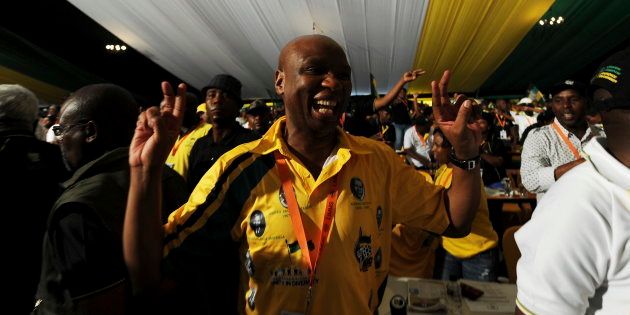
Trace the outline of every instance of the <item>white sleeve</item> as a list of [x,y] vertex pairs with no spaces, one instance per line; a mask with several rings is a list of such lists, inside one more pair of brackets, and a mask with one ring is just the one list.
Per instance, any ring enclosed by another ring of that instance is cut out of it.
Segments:
[[[554,185],[544,197],[534,213],[534,217],[517,232],[515,238],[522,255],[517,264],[517,306],[526,314],[584,314],[589,304],[588,298],[594,295],[597,288],[605,281],[610,257],[611,231],[609,218],[596,210],[600,205],[587,199],[597,188],[593,187],[596,183],[586,183],[572,176],[567,176]],[[574,188],[577,181],[580,187]]]
[[532,130],[523,145],[521,156],[521,166],[520,170],[522,183],[525,188],[532,193],[545,193],[555,182],[555,178],[554,173],[555,169],[552,165],[547,151],[551,145],[542,135],[541,127]]
[[413,139],[413,132],[414,134],[413,127],[414,129],[413,125],[412,127],[406,130],[404,134],[403,143],[403,149],[412,149],[414,148]]

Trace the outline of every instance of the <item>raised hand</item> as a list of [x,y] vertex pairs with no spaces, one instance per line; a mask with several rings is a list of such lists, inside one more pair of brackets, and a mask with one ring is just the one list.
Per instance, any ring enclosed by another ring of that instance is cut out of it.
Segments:
[[479,155],[479,146],[482,140],[481,134],[481,130],[477,122],[478,117],[474,114],[475,108],[479,106],[472,101],[467,99],[464,95],[455,95],[455,101],[452,105],[448,93],[448,83],[450,79],[450,70],[445,70],[439,84],[435,81],[431,82],[432,91],[433,113],[435,121],[443,132],[445,136],[453,146],[457,158],[464,160],[471,159]]
[[129,150],[129,163],[131,167],[140,167],[145,169],[158,167],[161,168],[165,162],[168,155],[178,136],[184,113],[186,104],[186,85],[182,83],[177,87],[177,95],[175,96],[171,85],[167,82],[162,82],[161,86],[163,95],[163,100],[161,103],[160,108],[152,107],[141,113],[138,119],[134,135]]
[[402,78],[405,83],[408,83],[417,79],[417,77],[422,75],[426,73],[426,71],[422,69],[417,69],[409,71],[408,71],[403,74]]

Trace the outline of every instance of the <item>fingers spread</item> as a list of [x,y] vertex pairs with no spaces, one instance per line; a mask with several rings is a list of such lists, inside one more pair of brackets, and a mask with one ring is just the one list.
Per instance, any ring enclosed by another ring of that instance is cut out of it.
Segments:
[[448,84],[450,80],[450,72],[449,70],[445,70],[439,84],[440,93],[441,97],[442,105],[449,103],[448,90]]
[[178,86],[177,90],[177,97],[175,98],[175,102],[173,112],[172,112],[174,117],[179,120],[183,119],[183,115],[186,107],[186,92],[187,88],[185,84],[181,82]]
[[172,87],[171,86],[169,82],[163,81],[161,84],[162,91],[163,95],[163,100],[161,103],[161,107],[163,111],[172,111],[174,106],[174,99],[175,99]]
[[435,121],[442,121],[442,117],[441,113],[442,107],[440,101],[441,103],[441,98],[440,91],[436,82],[437,81],[432,81],[431,83],[432,95],[432,107]]
[[415,76],[419,76],[422,75],[426,73],[426,71],[422,69],[415,69],[414,71],[413,69],[413,73]]

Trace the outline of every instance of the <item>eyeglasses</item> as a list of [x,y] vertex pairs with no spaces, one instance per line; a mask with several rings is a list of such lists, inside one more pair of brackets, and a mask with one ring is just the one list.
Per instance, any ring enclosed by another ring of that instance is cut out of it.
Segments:
[[92,121],[87,121],[83,120],[85,121],[79,121],[78,123],[66,126],[62,125],[55,125],[51,127],[53,132],[56,137],[61,137],[67,132],[71,129],[75,127],[85,125],[90,123]]

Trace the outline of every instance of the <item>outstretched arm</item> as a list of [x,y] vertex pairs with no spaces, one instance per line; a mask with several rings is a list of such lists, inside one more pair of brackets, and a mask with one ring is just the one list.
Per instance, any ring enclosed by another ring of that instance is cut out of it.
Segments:
[[404,85],[417,79],[417,77],[426,73],[426,71],[421,69],[417,69],[405,72],[401,78],[388,92],[384,97],[374,100],[374,107],[375,111],[389,104],[398,96],[399,92],[403,89]]
[[124,256],[132,283],[133,289],[136,294],[154,290],[158,287],[161,279],[160,268],[163,235],[161,215],[161,184],[162,168],[179,132],[185,108],[185,99],[186,87],[183,83],[178,86],[177,96],[174,95],[171,85],[166,82],[162,82],[162,90],[164,98],[161,108],[152,107],[141,113],[138,119],[137,126],[129,149],[130,183],[124,226],[123,239]]
[[[481,131],[474,115],[475,104],[461,95],[456,95],[455,103],[451,104],[448,94],[448,83],[450,79],[450,71],[446,70],[439,83],[432,81],[433,113],[437,124],[454,148],[455,157],[459,160],[469,160],[479,156],[479,146],[481,142]],[[457,167],[453,167],[453,175],[452,184],[446,196],[447,211],[451,222],[444,235],[448,236],[461,237],[468,234],[480,202],[480,191],[481,181],[479,169],[479,164],[474,170],[467,171]]]

